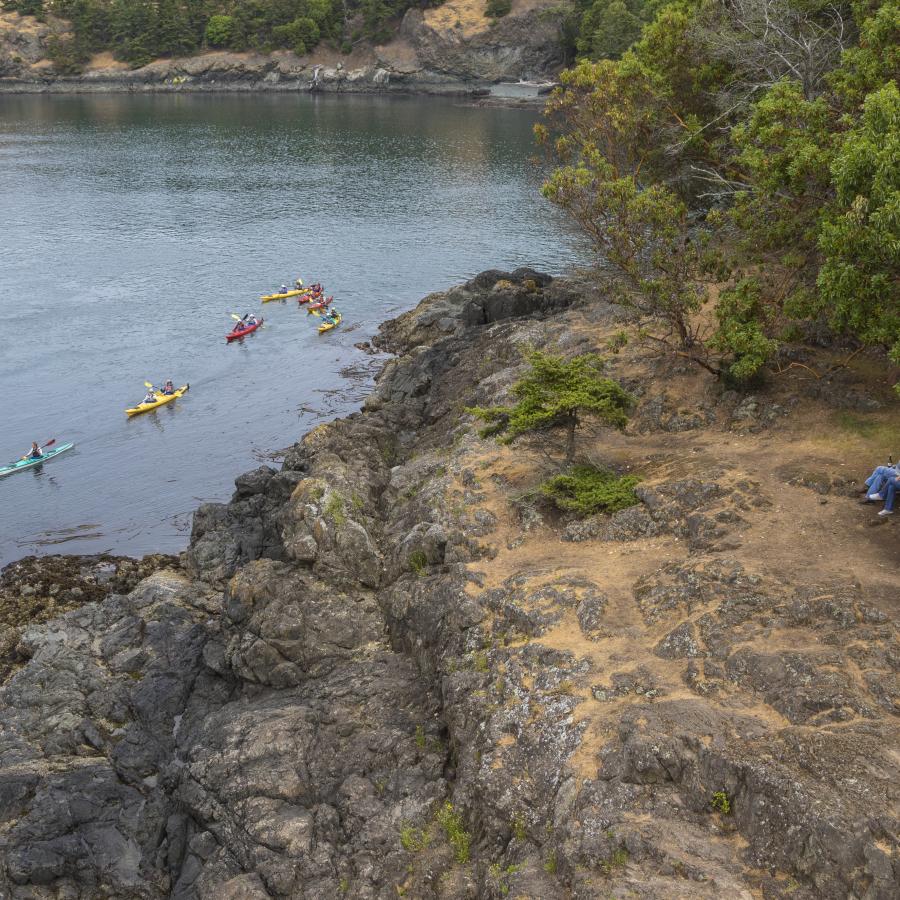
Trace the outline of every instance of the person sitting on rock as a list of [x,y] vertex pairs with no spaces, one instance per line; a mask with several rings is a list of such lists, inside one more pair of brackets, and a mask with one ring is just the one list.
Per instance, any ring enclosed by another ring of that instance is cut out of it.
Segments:
[[862,502],[873,502],[885,499],[880,495],[890,479],[900,476],[900,463],[884,466],[877,466],[866,480],[864,490],[865,496]]
[[886,485],[883,489],[883,493],[885,502],[883,509],[877,514],[882,518],[893,514],[896,497],[897,493],[900,492],[900,473],[895,478],[889,479]]
[[900,487],[900,465],[896,466],[886,466],[878,467],[873,474],[871,487],[876,488],[866,495],[865,502],[873,502],[884,501],[884,508],[877,514],[883,517],[893,514],[896,495]]

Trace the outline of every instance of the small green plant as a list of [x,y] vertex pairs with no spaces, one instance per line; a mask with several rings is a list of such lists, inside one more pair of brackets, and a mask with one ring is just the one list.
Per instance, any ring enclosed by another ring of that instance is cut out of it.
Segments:
[[613,852],[609,859],[601,862],[600,867],[604,874],[609,875],[615,869],[623,868],[627,863],[629,856],[628,851],[622,847]]
[[515,865],[511,865],[504,869],[500,867],[500,865],[496,863],[490,866],[489,871],[490,875],[497,883],[501,896],[507,896],[510,891],[510,887],[508,883],[508,878],[519,870],[521,866]]
[[628,332],[624,330],[620,330],[611,336],[607,342],[607,347],[611,353],[617,354],[628,344],[629,338]]
[[546,861],[544,862],[543,867],[546,872],[551,875],[557,873],[557,858],[556,851],[552,850]]
[[427,572],[427,557],[423,550],[416,550],[409,554],[407,561],[410,571],[422,578]]
[[420,750],[424,750],[426,746],[426,738],[424,728],[421,724],[416,726],[415,737],[415,743]]
[[324,509],[324,513],[330,517],[336,525],[341,526],[346,522],[346,518],[343,498],[336,494],[332,494],[329,498]]
[[713,794],[711,801],[711,805],[713,809],[726,816],[731,814],[732,810],[732,802],[725,791],[718,791]]
[[349,879],[346,877],[341,877],[339,884],[339,889],[342,894],[347,894],[349,890]]
[[572,680],[564,680],[556,687],[555,693],[559,695],[571,695],[574,690],[574,686]]
[[632,475],[618,476],[614,473],[587,465],[579,465],[571,468],[568,472],[549,479],[540,486],[539,493],[561,510],[584,516],[599,512],[612,513],[639,503],[634,488],[641,478]]
[[487,672],[489,668],[489,662],[487,653],[481,652],[476,652],[473,657],[473,667],[476,672]]
[[401,846],[408,852],[418,853],[427,848],[430,842],[430,837],[426,830],[416,828],[410,825],[406,825],[401,828],[400,837]]
[[526,839],[526,825],[524,817],[520,814],[519,814],[513,819],[512,826],[513,835],[517,841],[522,842]]
[[437,814],[437,822],[443,830],[453,850],[457,863],[464,864],[469,862],[471,837],[464,827],[460,815],[454,811],[453,805],[447,800]]
[[487,0],[485,8],[485,16],[492,18],[499,18],[505,16],[511,11],[512,5],[512,0]]
[[357,492],[353,492],[351,499],[352,506],[357,512],[361,512],[364,508],[364,501],[362,498]]

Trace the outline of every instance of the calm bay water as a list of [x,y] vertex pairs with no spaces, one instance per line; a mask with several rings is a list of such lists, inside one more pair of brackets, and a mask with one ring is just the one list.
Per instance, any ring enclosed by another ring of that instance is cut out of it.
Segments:
[[[0,565],[28,553],[178,551],[186,545],[192,510],[203,500],[228,499],[236,475],[297,440],[313,423],[357,408],[364,393],[367,357],[352,345],[373,336],[378,324],[422,298],[487,268],[526,265],[558,273],[579,259],[575,239],[538,193],[531,136],[535,114],[524,110],[478,109],[430,99],[269,95],[102,97],[0,97],[0,302],[6,318],[0,353],[0,461],[21,456],[33,440],[75,441],[76,449],[43,467],[0,480]],[[344,326],[320,337],[296,302],[259,304],[258,296],[298,276],[323,282],[344,314]],[[192,384],[186,398],[129,421],[123,409],[142,399],[145,379],[159,383],[167,377]],[[266,326],[240,344],[226,345],[229,312],[264,314]]]

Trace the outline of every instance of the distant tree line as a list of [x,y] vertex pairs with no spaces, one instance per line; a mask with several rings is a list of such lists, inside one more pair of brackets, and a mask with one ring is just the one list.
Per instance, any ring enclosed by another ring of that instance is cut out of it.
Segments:
[[119,59],[137,68],[158,57],[189,55],[207,47],[238,51],[290,49],[302,55],[324,41],[348,53],[356,42],[363,40],[379,43],[389,40],[401,18],[409,7],[438,5],[441,0],[253,0],[0,0],[3,8],[42,18],[51,13],[72,23],[72,36],[52,39],[48,50],[58,69],[70,73],[77,72],[94,52],[110,51]]

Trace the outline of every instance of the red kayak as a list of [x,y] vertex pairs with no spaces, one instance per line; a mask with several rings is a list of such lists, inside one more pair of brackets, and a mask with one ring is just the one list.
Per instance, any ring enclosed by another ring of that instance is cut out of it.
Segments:
[[315,293],[307,293],[297,298],[299,304],[305,304],[311,301],[317,301],[323,296],[323,292],[317,292]]
[[325,299],[309,305],[307,310],[310,312],[324,308],[333,302],[333,296],[330,296]]
[[237,339],[242,338],[258,329],[262,325],[264,320],[261,318],[254,324],[246,326],[238,330],[234,330],[226,335],[226,341],[231,342]]

